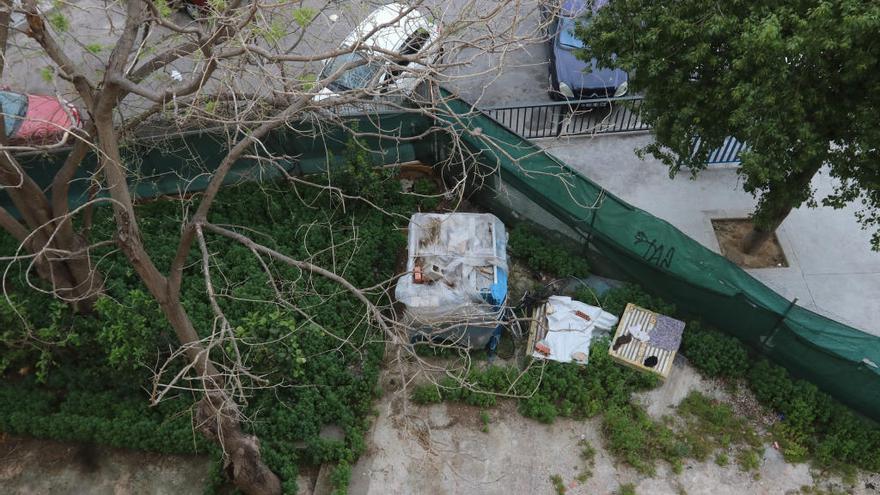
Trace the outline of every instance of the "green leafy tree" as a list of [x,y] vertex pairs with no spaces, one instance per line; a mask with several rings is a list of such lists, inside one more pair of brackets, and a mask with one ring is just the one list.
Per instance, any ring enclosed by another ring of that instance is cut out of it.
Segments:
[[[630,89],[644,95],[642,118],[653,127],[655,141],[641,150],[665,162],[672,176],[684,168],[695,174],[704,168],[709,152],[730,136],[748,144],[740,169],[743,188],[759,199],[753,217],[755,228],[740,248],[750,253],[766,241],[794,207],[822,204],[838,208],[855,201],[862,204],[857,216],[866,229],[880,226],[880,116],[880,3],[863,0],[781,0],[777,2],[684,0],[664,3],[647,0],[615,0],[578,27],[576,35],[589,45],[579,56],[597,58],[602,65],[622,68],[630,73]],[[819,198],[809,184],[824,166],[838,184],[830,193]],[[874,231],[872,247],[880,250],[880,232]],[[699,138],[700,146],[695,154],[692,149]]]

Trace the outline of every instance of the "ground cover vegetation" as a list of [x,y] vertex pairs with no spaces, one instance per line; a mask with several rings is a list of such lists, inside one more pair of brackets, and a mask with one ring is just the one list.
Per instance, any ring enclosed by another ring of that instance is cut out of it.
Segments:
[[[8,298],[0,301],[0,432],[169,453],[210,453],[219,459],[218,449],[192,430],[194,393],[182,389],[153,408],[149,406],[154,371],[176,347],[174,335],[154,299],[148,296],[130,266],[117,258],[123,255],[108,248],[95,255],[106,278],[106,291],[91,314],[79,314],[45,294],[28,289],[17,274],[21,266],[9,266]],[[259,436],[265,462],[282,478],[284,493],[295,493],[299,464],[336,463],[330,480],[344,493],[353,462],[362,451],[372,402],[379,392],[377,382],[384,347],[383,338],[364,322],[362,304],[324,278],[310,278],[285,265],[269,264],[275,280],[270,282],[256,258],[243,245],[218,237],[208,243],[216,273],[225,281],[217,286],[220,304],[233,325],[252,371],[278,386],[253,389],[244,408],[249,431]],[[411,211],[434,208],[437,200],[400,193],[400,182],[383,172],[376,176],[351,175],[351,169],[335,172],[333,179],[382,204],[388,215],[358,201],[343,202],[319,189],[280,183],[238,185],[222,190],[211,220],[222,225],[246,225],[269,245],[337,271],[357,286],[372,286],[395,275],[397,256],[406,243],[402,228]],[[180,224],[180,215],[191,200],[162,200],[138,205],[147,251],[161,262],[171,261]],[[182,285],[183,302],[200,329],[211,330],[213,318],[198,260],[193,253]],[[298,308],[308,308],[309,320],[291,309],[271,303],[275,289],[298,295]],[[108,239],[114,227],[109,209],[98,209],[93,229]],[[0,237],[0,253],[12,253],[18,243],[7,236]],[[432,191],[430,181],[419,181],[419,190]],[[330,436],[321,434],[327,426],[343,433]],[[214,486],[224,482],[218,463]]]

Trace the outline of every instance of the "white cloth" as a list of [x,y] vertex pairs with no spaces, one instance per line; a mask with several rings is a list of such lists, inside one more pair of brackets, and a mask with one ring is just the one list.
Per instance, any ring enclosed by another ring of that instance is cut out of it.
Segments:
[[[607,333],[616,325],[618,319],[615,315],[605,312],[601,308],[589,305],[564,296],[551,296],[546,304],[548,331],[542,340],[550,349],[550,356],[545,356],[535,351],[532,356],[562,362],[572,362],[572,353],[581,352],[589,356],[589,349],[592,339]],[[578,311],[588,316],[588,320],[577,314]]]

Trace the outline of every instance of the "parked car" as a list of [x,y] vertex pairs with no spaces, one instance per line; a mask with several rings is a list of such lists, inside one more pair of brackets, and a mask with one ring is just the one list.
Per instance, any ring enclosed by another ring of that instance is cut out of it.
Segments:
[[[440,53],[439,48],[433,45],[439,34],[439,30],[424,14],[414,9],[401,16],[409,7],[399,3],[390,3],[375,10],[341,43],[340,50],[349,49],[357,43],[362,44],[355,50],[325,61],[319,80],[329,77],[350,63],[364,63],[348,69],[315,96],[314,100],[319,101],[336,96],[341,92],[374,86],[387,93],[412,94],[420,80],[412,74],[424,66],[415,62],[397,61],[378,50],[409,56],[422,54],[426,50],[435,50]],[[362,38],[375,30],[366,40]]]
[[[550,46],[550,96],[557,100],[576,100],[625,96],[628,88],[628,74],[620,69],[600,68],[595,58],[589,61],[580,60],[575,55],[575,51],[585,46],[581,40],[574,36],[574,32],[577,20],[587,12],[587,0],[564,0],[558,12],[552,12],[546,3],[541,4],[542,19],[547,27]],[[593,13],[607,4],[609,0],[595,0],[592,4]]]
[[45,95],[24,94],[0,89],[0,108],[3,114],[6,137],[9,145],[61,145],[65,143],[73,130],[82,127],[82,121],[77,110],[73,105],[58,97]]

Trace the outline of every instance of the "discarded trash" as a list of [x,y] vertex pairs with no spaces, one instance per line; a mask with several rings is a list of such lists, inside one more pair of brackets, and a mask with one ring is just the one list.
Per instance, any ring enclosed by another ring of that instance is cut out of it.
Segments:
[[411,330],[411,338],[437,340],[473,347],[484,347],[499,336],[507,293],[507,236],[503,223],[492,214],[458,213],[447,214],[419,213],[412,216],[409,224],[407,271],[413,275],[400,277],[394,295],[405,307],[403,319]]
[[549,356],[551,354],[551,350],[549,346],[543,341],[540,341],[535,344],[535,350],[539,353],[545,356]]
[[653,372],[664,378],[668,377],[675,356],[680,346],[685,323],[664,315],[658,314],[630,303],[626,307],[618,325],[609,354],[617,362],[640,370]]
[[177,70],[176,69],[172,69],[170,73],[170,77],[174,80],[179,82],[183,80],[183,77],[181,73]]
[[571,354],[572,361],[573,361],[580,364],[587,364],[588,360],[588,355],[585,353],[581,351],[576,351]]
[[528,354],[539,359],[548,359],[561,362],[573,362],[584,365],[588,363],[589,347],[594,338],[609,333],[617,322],[617,317],[604,311],[600,307],[591,306],[564,296],[551,296],[545,304],[537,307],[532,317],[532,321],[527,349]]

